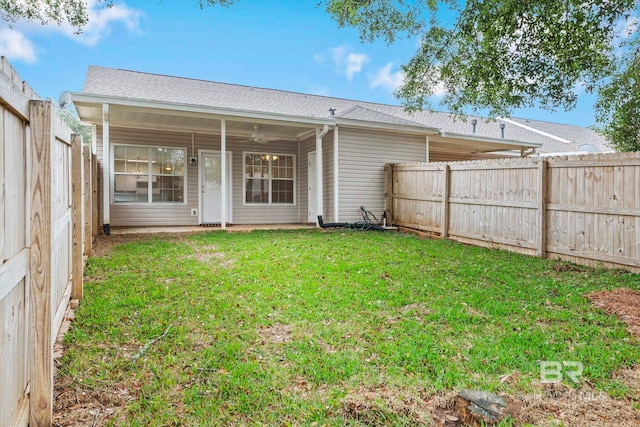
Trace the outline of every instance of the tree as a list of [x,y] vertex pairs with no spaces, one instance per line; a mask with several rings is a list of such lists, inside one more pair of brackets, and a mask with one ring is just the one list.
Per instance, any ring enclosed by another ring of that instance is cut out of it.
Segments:
[[82,136],[84,145],[91,145],[92,141],[92,130],[91,126],[81,123],[77,117],[77,113],[74,111],[72,112],[67,109],[56,108],[56,111],[59,118],[71,129],[73,133]]
[[[381,38],[391,45],[400,36],[420,37],[421,43],[417,53],[402,67],[405,77],[404,84],[395,92],[409,110],[432,108],[429,100],[439,86],[444,86],[446,93],[440,103],[455,114],[478,110],[488,110],[490,116],[506,116],[515,109],[536,106],[550,110],[574,108],[579,91],[599,92],[598,115],[600,127],[618,149],[640,149],[637,143],[640,97],[638,83],[637,51],[629,48],[638,35],[635,27],[629,37],[619,37],[619,24],[632,16],[637,16],[640,0],[441,0],[325,0],[327,13],[340,25],[358,28],[362,40],[369,42]],[[20,18],[60,23],[66,21],[80,28],[88,22],[86,0],[0,0],[0,17],[11,23]],[[229,6],[237,0],[197,0],[200,7],[215,5]],[[98,0],[108,8],[112,0]],[[636,145],[628,143],[635,137]],[[631,60],[620,60],[625,55]]]
[[[551,110],[574,108],[579,90],[600,91],[598,118],[606,136],[612,139],[616,148],[622,150],[639,149],[640,111],[639,69],[635,51],[630,51],[627,42],[637,37],[636,29],[624,37],[620,37],[619,24],[637,12],[638,0],[497,0],[493,1],[469,0],[465,2],[424,0],[328,0],[327,10],[341,26],[357,27],[364,42],[380,38],[391,44],[398,34],[419,35],[422,43],[416,54],[402,67],[406,80],[397,93],[408,109],[415,110],[430,107],[429,100],[438,84],[447,89],[441,104],[456,114],[468,110],[487,109],[491,116],[508,115],[513,109],[536,106]],[[631,59],[627,61],[618,61],[621,51]]]
[[[77,28],[80,33],[82,27],[87,25],[89,20],[87,0],[0,0],[0,18],[11,25],[15,24],[17,20],[24,19],[30,21],[40,21],[43,25],[52,22],[59,24],[66,22]],[[198,3],[201,8],[215,4],[226,6],[233,4],[236,0],[198,0]],[[113,0],[99,0],[97,1],[105,7],[113,7]]]
[[599,98],[596,104],[596,117],[602,125],[600,132],[605,135],[616,151],[640,151],[640,61],[636,51],[623,60],[618,72],[599,90]]
[[25,19],[31,21],[40,21],[43,25],[49,22],[54,22],[58,24],[66,22],[77,28],[79,28],[87,24],[88,20],[87,5],[85,0],[24,0],[20,1],[12,0],[0,0],[0,18],[11,25],[20,19]]

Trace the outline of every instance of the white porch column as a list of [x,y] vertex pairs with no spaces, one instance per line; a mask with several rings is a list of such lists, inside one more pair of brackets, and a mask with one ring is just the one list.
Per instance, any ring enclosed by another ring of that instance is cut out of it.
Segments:
[[328,125],[324,125],[323,129],[317,128],[316,131],[316,211],[316,226],[319,226],[317,216],[322,215],[324,210],[323,207],[323,162],[322,139],[328,131]]
[[91,125],[91,130],[92,144],[91,153],[93,154],[97,154],[97,126],[95,123]]
[[426,153],[425,160],[428,164],[430,161],[430,142],[429,135],[426,135],[426,142],[425,140],[426,148]]
[[103,200],[103,230],[105,235],[110,235],[110,157],[109,126],[109,104],[103,104],[102,143],[103,141],[103,172],[102,176],[103,186],[102,192]]
[[339,223],[339,133],[338,126],[334,126],[333,145],[333,185],[334,207],[334,222]]
[[221,229],[226,229],[227,215],[227,173],[226,150],[226,121],[223,117],[221,120]]

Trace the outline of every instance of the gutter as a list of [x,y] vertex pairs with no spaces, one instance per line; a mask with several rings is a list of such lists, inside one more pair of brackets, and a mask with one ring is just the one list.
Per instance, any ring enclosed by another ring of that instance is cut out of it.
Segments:
[[96,106],[100,106],[104,104],[110,104],[113,106],[123,106],[145,108],[153,108],[163,110],[188,112],[189,113],[198,113],[223,117],[234,117],[260,119],[272,121],[277,121],[301,123],[317,125],[332,125],[336,122],[330,119],[326,119],[295,115],[274,113],[268,113],[252,110],[231,109],[190,104],[120,97],[81,93],[79,92],[70,92],[71,98],[74,104],[96,104]]
[[453,138],[479,142],[494,143],[505,145],[513,145],[525,147],[538,148],[542,147],[542,143],[536,143],[513,140],[508,139],[473,136],[468,134],[450,133],[441,130],[438,135],[443,138]]
[[375,129],[395,131],[418,134],[423,135],[427,134],[432,135],[437,135],[440,131],[439,129],[420,126],[421,125],[414,125],[397,124],[376,122],[341,118],[336,118],[334,122],[336,125],[340,125],[352,127],[357,127],[371,129]]

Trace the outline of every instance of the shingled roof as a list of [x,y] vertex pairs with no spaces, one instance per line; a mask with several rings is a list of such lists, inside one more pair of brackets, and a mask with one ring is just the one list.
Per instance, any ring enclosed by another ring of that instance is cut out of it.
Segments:
[[[428,111],[409,113],[399,106],[247,86],[94,66],[89,66],[83,92],[87,94],[218,108],[326,119],[343,119],[437,129],[442,133],[462,136],[497,139],[505,138],[509,140],[542,144],[541,152],[560,152],[575,151],[577,146],[584,143],[591,144],[604,151],[607,143],[593,131],[576,126],[553,124],[545,122],[516,119],[503,121],[471,116],[460,118],[449,113]],[[471,121],[474,117],[477,121],[474,132]],[[501,122],[505,124],[504,137],[500,126]],[[536,127],[543,128],[545,132],[535,132]],[[561,137],[558,133],[572,138]]]

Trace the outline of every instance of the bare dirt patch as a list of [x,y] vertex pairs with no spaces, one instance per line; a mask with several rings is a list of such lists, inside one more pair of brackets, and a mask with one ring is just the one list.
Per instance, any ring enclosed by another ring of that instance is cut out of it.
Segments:
[[292,341],[292,337],[293,325],[286,325],[278,324],[258,329],[258,333],[265,342],[278,343],[288,343]]
[[102,426],[110,423],[120,425],[125,423],[124,409],[129,402],[137,398],[140,392],[140,383],[124,384],[118,384],[108,389],[103,389],[75,382],[67,377],[58,377],[55,382],[54,417],[54,426]]
[[[605,393],[597,391],[584,384],[580,389],[574,389],[562,384],[542,384],[537,386],[535,392],[516,396],[508,395],[501,395],[507,402],[505,413],[516,425],[527,424],[543,427],[556,427],[560,425],[567,427],[603,427],[616,426],[627,427],[640,426],[640,411],[634,409],[629,401],[613,399]],[[424,391],[408,390],[381,385],[376,387],[362,388],[349,392],[342,402],[341,415],[346,419],[356,420],[366,425],[391,425],[390,421],[399,418],[403,420],[403,425],[446,427],[462,427],[464,416],[459,405],[459,393],[454,391],[445,393],[430,394]],[[640,375],[640,371],[623,373],[632,381]]]
[[635,410],[628,401],[613,399],[604,392],[599,392],[585,385],[578,389],[572,389],[562,384],[545,384],[535,393],[519,396],[518,399],[521,404],[521,409],[518,420],[522,422],[533,424],[537,426],[552,426],[563,425],[569,427],[580,427],[584,426],[597,427],[619,426],[630,427],[640,425],[640,411]]
[[627,324],[630,332],[640,340],[640,291],[623,288],[619,288],[611,291],[601,291],[589,293],[587,296],[596,307],[601,309],[607,313],[616,315]]
[[366,425],[389,425],[394,419],[403,418],[406,425],[423,426],[428,425],[431,409],[426,401],[407,391],[390,388],[384,385],[367,388],[362,387],[348,393],[343,401],[341,414],[344,418],[358,421]]

